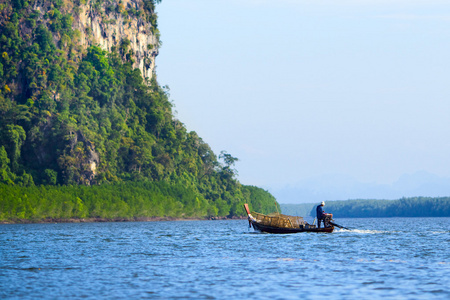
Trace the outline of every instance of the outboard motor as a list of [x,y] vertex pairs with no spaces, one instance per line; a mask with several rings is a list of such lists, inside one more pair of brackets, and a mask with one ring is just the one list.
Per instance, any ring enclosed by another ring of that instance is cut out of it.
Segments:
[[334,224],[333,221],[333,214],[327,213],[323,215],[325,215],[325,216],[323,220],[324,225],[325,229],[326,227],[330,227]]

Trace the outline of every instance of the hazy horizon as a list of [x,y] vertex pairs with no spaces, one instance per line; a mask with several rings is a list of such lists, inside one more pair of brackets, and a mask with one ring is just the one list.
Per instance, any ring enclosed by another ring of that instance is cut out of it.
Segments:
[[[178,118],[189,130],[196,131],[216,153],[225,150],[241,160],[236,164],[241,184],[260,186],[270,191],[282,204],[293,197],[287,195],[294,190],[305,190],[303,184],[309,181],[323,189],[315,199],[333,198],[337,200],[351,196],[359,198],[374,198],[378,195],[394,199],[402,191],[406,197],[417,190],[433,197],[437,185],[440,193],[450,194],[450,120],[450,86],[447,81],[450,76],[449,44],[450,6],[444,1],[401,0],[385,1],[288,1],[243,0],[239,1],[163,0],[157,7],[162,43],[156,62],[158,80],[161,85],[168,85]],[[404,176],[412,176],[421,172],[431,175],[410,189],[395,187],[395,183]],[[345,179],[340,186],[321,178]]]

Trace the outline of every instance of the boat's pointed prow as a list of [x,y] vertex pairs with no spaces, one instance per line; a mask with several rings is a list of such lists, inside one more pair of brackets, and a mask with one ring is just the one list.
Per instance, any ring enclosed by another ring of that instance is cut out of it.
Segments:
[[252,220],[250,219],[252,219],[249,208],[247,202],[246,204],[245,202],[244,207],[247,213],[248,217],[249,224],[249,228],[251,228],[252,224]]
[[250,215],[250,212],[249,207],[247,203],[246,204],[245,202],[244,207],[248,215]]

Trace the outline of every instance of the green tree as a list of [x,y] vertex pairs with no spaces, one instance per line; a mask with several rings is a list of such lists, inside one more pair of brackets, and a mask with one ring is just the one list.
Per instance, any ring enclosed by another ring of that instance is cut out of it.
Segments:
[[232,168],[239,159],[233,156],[225,151],[221,151],[220,156],[219,154],[219,159],[223,159],[225,165],[222,169],[222,176],[226,179],[232,179],[236,174],[237,176],[237,170]]
[[21,148],[26,138],[26,134],[24,129],[18,125],[11,125],[11,124],[6,126],[7,130],[6,129],[6,134],[9,144],[8,142],[9,153],[11,157],[11,161],[12,171],[14,172],[18,171],[19,167],[19,161]]
[[0,148],[0,182],[10,184],[14,184],[14,176],[11,172],[9,167],[10,161],[8,157],[7,153],[3,145]]

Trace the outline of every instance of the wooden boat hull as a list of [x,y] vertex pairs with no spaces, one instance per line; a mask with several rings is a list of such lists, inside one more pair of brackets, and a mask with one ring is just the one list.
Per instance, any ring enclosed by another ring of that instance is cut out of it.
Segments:
[[283,228],[264,225],[259,223],[255,221],[251,221],[251,224],[255,230],[262,232],[278,234],[286,234],[304,232],[330,233],[334,231],[334,226],[323,228]]

